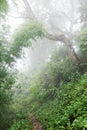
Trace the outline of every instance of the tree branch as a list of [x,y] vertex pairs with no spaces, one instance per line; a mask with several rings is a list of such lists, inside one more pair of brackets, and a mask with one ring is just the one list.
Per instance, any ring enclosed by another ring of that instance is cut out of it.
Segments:
[[72,58],[73,63],[77,66],[79,66],[79,60],[72,46],[72,44],[70,40],[63,34],[59,35],[54,35],[49,33],[45,30],[44,29],[44,34],[46,38],[50,40],[63,42],[67,47],[70,55]]
[[[62,42],[67,46],[69,53],[72,58],[73,63],[78,66],[79,66],[79,60],[72,46],[72,44],[70,40],[66,37],[66,34],[56,35],[50,34],[45,28],[44,30],[44,34],[46,38],[50,40]],[[37,21],[37,20],[30,6],[30,5],[27,0],[23,0],[24,3],[29,14],[32,21]]]

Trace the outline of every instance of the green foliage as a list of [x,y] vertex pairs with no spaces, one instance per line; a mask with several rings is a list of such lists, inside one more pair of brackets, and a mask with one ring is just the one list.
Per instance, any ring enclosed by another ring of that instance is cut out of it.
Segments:
[[[61,45],[61,46],[54,51],[53,54],[46,64],[40,68],[39,67],[40,70],[33,74],[32,78],[30,79],[29,86],[26,87],[24,91],[20,88],[18,86],[17,91],[13,98],[12,105],[11,103],[10,108],[14,113],[14,117],[11,112],[10,115],[13,122],[12,124],[14,124],[8,129],[11,130],[30,130],[32,129],[30,121],[28,121],[27,116],[23,117],[21,113],[20,115],[20,111],[27,112],[31,112],[36,116],[38,120],[40,120],[46,130],[86,130],[87,128],[87,80],[87,76],[86,72],[83,76],[80,77],[80,75],[77,67],[73,65],[72,60],[71,60],[66,47]],[[10,99],[9,88],[11,88],[11,81],[12,79],[7,71],[6,67],[13,61],[12,57],[19,57],[21,53],[23,47],[29,47],[32,45],[32,41],[35,41],[45,35],[43,33],[43,28],[41,24],[36,22],[30,24],[28,23],[22,26],[22,27],[14,36],[13,44],[12,45],[10,50],[5,47],[3,43],[3,39],[0,40],[1,44],[0,48],[1,58],[0,56],[1,66],[1,78],[2,80],[0,86],[1,86],[1,90],[0,97],[1,95],[0,118],[1,126],[0,126],[2,129],[6,129],[8,127],[3,125],[8,125],[8,121],[7,123],[6,120],[5,115],[7,117],[9,112],[6,113],[7,107],[9,104]],[[86,35],[87,37],[87,30],[83,30],[79,35],[80,51],[82,55],[81,60],[81,64],[87,65],[87,40]],[[82,18],[82,22],[84,22],[86,15],[85,16],[83,20],[84,12],[86,11],[83,11]],[[86,67],[83,66],[84,70],[85,73],[86,71]]]
[[31,124],[28,119],[21,119],[18,121],[14,121],[13,126],[12,124],[11,128],[7,129],[10,130],[20,130],[18,129],[23,130],[32,130],[32,128]]
[[[11,92],[10,90],[14,81],[13,78],[12,73],[9,71],[10,67],[10,63],[14,60],[10,57],[10,53],[7,44],[8,46],[8,42],[5,38],[5,35],[3,31],[1,29],[0,32],[0,129],[5,130],[3,129],[7,129],[7,127],[8,127],[10,123],[9,117],[10,113],[9,115],[10,111],[9,104],[10,104],[11,98],[12,94],[11,96]],[[4,29],[6,32],[5,28]]]
[[84,57],[85,63],[87,60],[87,30],[83,30],[82,32],[81,30],[80,39],[79,37],[81,51]]
[[28,114],[26,112],[22,111],[14,113],[13,120],[13,122],[11,126],[8,130],[32,130],[32,126],[30,120],[28,118]]
[[[22,110],[20,109],[25,109],[25,106],[31,110],[38,108],[38,105],[47,101],[48,100],[53,100],[55,98],[56,94],[57,88],[60,88],[60,86],[70,81],[72,81],[74,82],[78,80],[79,76],[78,69],[75,67],[73,65],[71,60],[68,56],[67,50],[64,45],[58,48],[60,49],[55,50],[55,51],[50,59],[50,61],[43,66],[38,69],[33,75],[29,82],[29,88],[28,86],[22,90],[21,88],[18,88],[19,93],[14,97],[14,103],[13,107],[17,112],[17,109]],[[60,53],[61,51],[62,55]]]
[[83,72],[87,71],[87,30],[83,29],[85,30],[80,31],[77,36],[77,42],[79,43],[80,49],[80,65],[82,69],[80,70]]
[[78,32],[77,37],[77,42],[78,40],[77,44],[78,42],[80,46],[80,53],[82,53],[81,58],[80,56],[81,60],[81,63],[83,70],[84,73],[87,69],[86,70],[87,66],[87,62],[86,64],[87,60],[87,1],[85,0],[81,1],[80,2],[80,11],[81,17],[80,15],[81,22],[81,26],[82,24],[80,32]]
[[[68,55],[67,50],[65,47],[61,46],[58,50],[55,51],[49,60],[49,62],[47,64],[43,66],[34,74],[33,75],[29,83],[29,87],[26,91],[26,92],[21,94],[20,91],[16,99],[14,100],[15,104],[13,104],[13,109],[15,105],[16,107],[15,111],[26,110],[28,113],[29,111],[31,112],[36,116],[38,120],[40,120],[46,130],[77,130],[82,129],[82,130],[86,129],[87,125],[87,106],[86,108],[87,100],[87,74],[82,75],[81,78],[77,68],[73,65],[71,60]],[[62,55],[60,53],[61,51]]]
[[[33,75],[31,80],[29,84],[29,88],[25,94],[25,96],[21,98],[19,94],[20,101],[23,103],[18,103],[24,107],[18,108],[20,109],[19,110],[22,108],[23,110],[25,109],[29,112],[29,111],[33,113],[38,120],[40,120],[46,130],[86,130],[87,128],[87,105],[86,107],[87,101],[87,73],[80,77],[80,75],[77,69],[73,66],[70,58],[68,57],[67,49],[62,47],[58,49],[61,51],[62,48],[63,52],[61,56],[59,52],[59,50],[55,51],[50,59],[50,61],[44,66],[42,66],[38,72]],[[59,57],[56,56],[58,55]],[[27,110],[26,107],[28,108]]]
[[[33,44],[31,43],[44,36],[42,24],[35,22],[30,24],[28,23],[22,26],[20,30],[14,35],[13,43],[12,44],[10,49],[8,46],[8,42],[6,39],[6,30],[5,26],[1,27],[4,28],[0,30],[0,128],[1,130],[5,130],[9,128],[8,130],[32,130],[32,126],[30,121],[27,117],[29,112],[31,112],[36,116],[38,120],[40,120],[46,130],[86,130],[87,128],[87,74],[86,72],[81,78],[77,67],[72,64],[72,59],[71,61],[67,48],[63,45],[62,47],[62,45],[54,51],[52,56],[48,59],[47,63],[43,66],[41,67],[39,71],[35,72],[29,81],[29,86],[25,87],[26,91],[22,92],[24,91],[19,87],[16,89],[17,91],[12,98],[11,88],[13,84],[14,80],[10,68],[11,63],[14,61],[14,56],[18,58],[20,56],[23,47],[29,47]],[[80,46],[80,51],[82,55],[81,60],[81,64],[83,67],[85,73],[87,70],[87,30],[85,29],[79,34],[78,42],[79,40]],[[84,0],[84,4],[81,8],[81,20],[83,24],[83,28],[87,28],[86,27],[87,23],[86,9],[87,10],[86,6],[87,4],[86,0]],[[0,0],[0,13],[2,14],[7,11],[8,7],[7,1],[5,0]],[[19,112],[24,112],[22,113]]]
[[85,0],[81,1],[79,2],[81,2],[80,7],[80,11],[81,17],[80,15],[81,22],[81,26],[82,24],[80,33],[78,33],[78,37],[77,38],[80,45],[80,49],[81,57],[80,56],[81,60],[81,69],[83,73],[86,71],[87,71],[87,1]]
[[7,12],[8,6],[7,0],[0,0],[0,12]]
[[11,53],[15,56],[18,56],[16,57],[20,56],[20,53],[23,47],[27,47],[32,45],[32,40],[37,40],[37,38],[41,38],[43,35],[43,33],[42,28],[43,30],[42,24],[35,22],[33,23],[28,24],[30,23],[28,23],[22,26],[22,27],[17,33],[16,31],[16,35],[14,37],[14,42],[11,49]]
[[78,82],[71,82],[58,88],[57,92],[57,96],[54,99],[41,104],[37,107],[39,108],[33,111],[33,112],[36,116],[41,122],[44,126],[46,130],[77,130],[81,129],[82,130],[87,129],[87,96],[87,74],[84,74],[79,80]]
[[[74,67],[72,63],[70,58],[68,57],[67,56],[67,49],[66,51],[66,56],[65,54],[61,56],[57,57],[58,53],[58,52],[53,53],[53,55],[50,60],[50,62],[49,62],[43,67],[41,71],[37,72],[32,78],[30,82],[30,89],[27,91],[29,91],[30,99],[29,99],[30,101],[29,106],[30,104],[31,108],[35,106],[33,105],[39,106],[37,105],[44,102],[49,99],[50,100],[51,100],[55,97],[57,88],[58,88],[63,84],[67,83],[67,82],[71,81],[76,82],[74,81],[78,80],[79,75],[78,70],[76,67]],[[59,50],[63,49],[63,47],[61,48],[59,48]],[[33,104],[34,102],[34,105]]]

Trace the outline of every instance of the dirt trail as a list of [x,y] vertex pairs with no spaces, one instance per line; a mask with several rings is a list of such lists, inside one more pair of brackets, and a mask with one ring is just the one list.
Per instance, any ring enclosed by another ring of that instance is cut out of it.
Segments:
[[29,117],[33,126],[33,130],[43,130],[43,127],[39,121],[31,114],[30,113]]

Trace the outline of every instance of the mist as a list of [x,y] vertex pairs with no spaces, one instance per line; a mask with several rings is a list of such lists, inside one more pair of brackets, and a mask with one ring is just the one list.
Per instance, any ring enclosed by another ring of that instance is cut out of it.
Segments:
[[87,87],[86,89],[87,83],[87,0],[24,0],[4,0],[0,2],[0,96],[1,100],[0,113],[0,130],[50,130],[87,130],[87,110],[86,106],[87,102]]

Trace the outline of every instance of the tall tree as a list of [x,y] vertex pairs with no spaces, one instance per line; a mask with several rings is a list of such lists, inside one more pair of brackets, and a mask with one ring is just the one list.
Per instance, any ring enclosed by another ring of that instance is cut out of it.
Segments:
[[[58,36],[56,33],[56,35],[52,33],[48,33],[50,32],[46,29],[45,28],[43,32],[45,37],[50,40],[62,42],[63,43],[67,46],[68,50],[69,53],[72,58],[73,63],[78,66],[79,66],[79,60],[77,55],[73,47],[72,42],[69,36],[71,35],[69,35],[65,32],[64,32],[59,29],[58,32],[59,30]],[[21,1],[25,7],[26,13],[27,11],[28,16],[27,16],[29,20],[34,21],[38,21],[38,19],[36,15],[34,13],[30,5],[28,0],[23,0]],[[62,13],[64,17],[69,17],[67,15],[62,12]]]
[[[0,18],[1,21],[0,26],[0,129],[3,130],[8,128],[8,125],[10,125],[9,114],[10,111],[9,106],[11,99],[11,92],[10,90],[12,86],[13,80],[11,71],[9,71],[10,69],[10,65],[13,60],[13,58],[11,57],[9,49],[8,44],[9,43],[7,39],[8,35],[7,37],[8,32],[7,29],[8,31],[8,26],[6,25],[4,21],[6,20],[1,17]],[[4,12],[5,13],[6,10],[7,12],[7,1],[3,0],[0,0],[0,13],[2,17]]]

